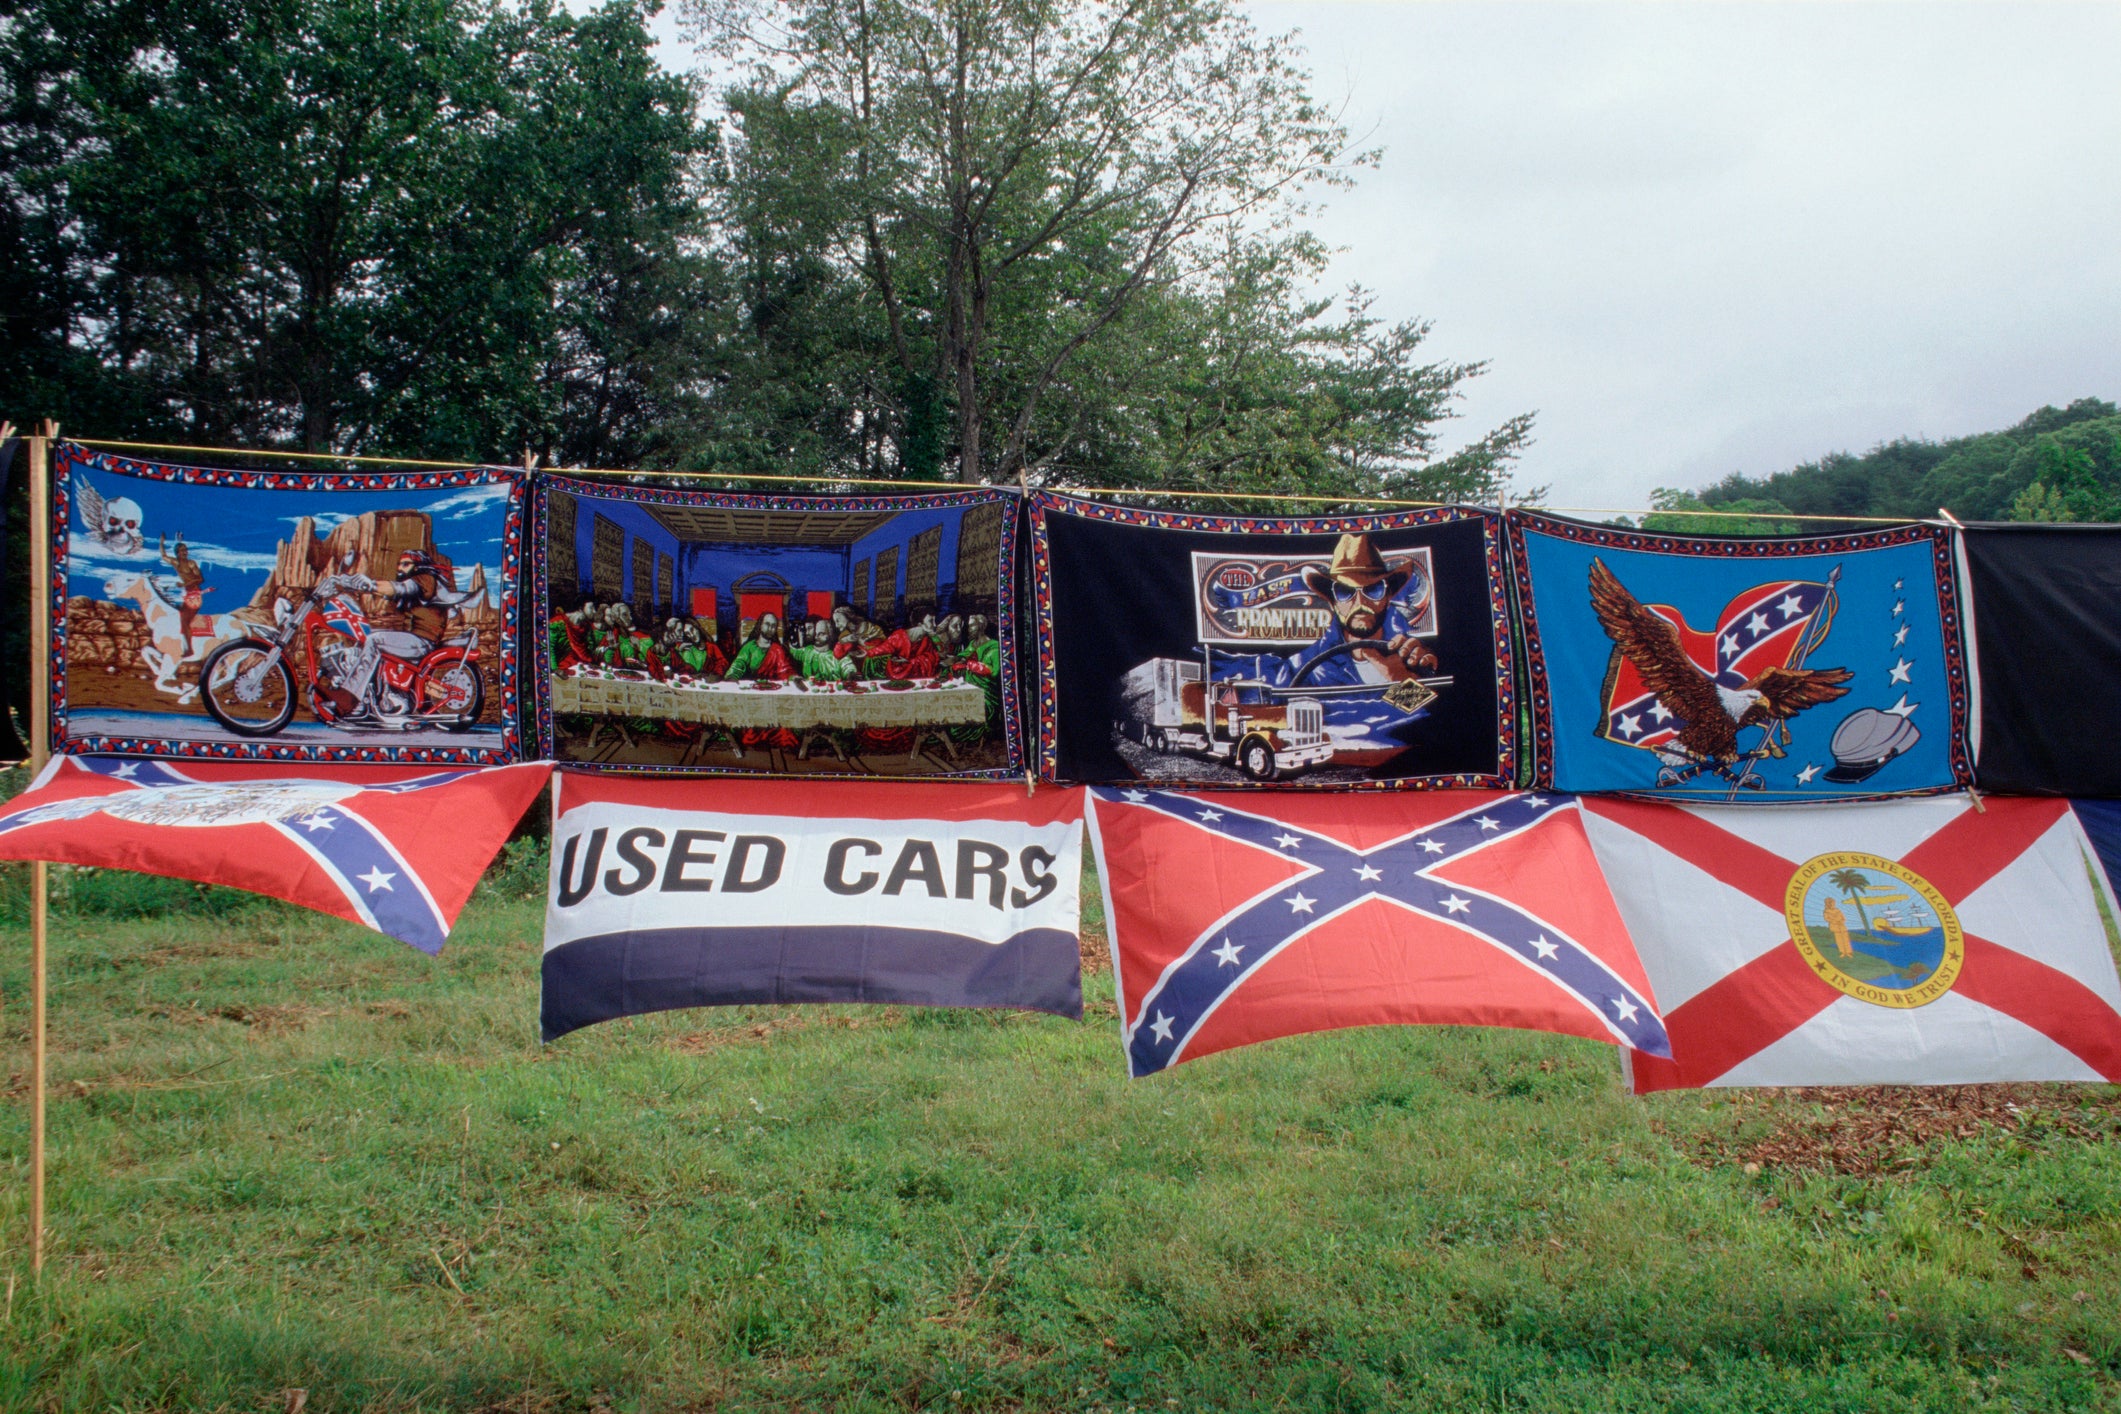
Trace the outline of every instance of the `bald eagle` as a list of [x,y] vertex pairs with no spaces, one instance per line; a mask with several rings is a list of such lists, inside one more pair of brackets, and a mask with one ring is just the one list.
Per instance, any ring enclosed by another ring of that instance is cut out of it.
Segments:
[[[1739,749],[1739,732],[1750,726],[1779,724],[1808,708],[1846,696],[1853,673],[1845,669],[1767,668],[1737,689],[1724,686],[1699,668],[1686,653],[1677,627],[1636,600],[1599,558],[1589,568],[1593,610],[1619,653],[1635,666],[1646,687],[1683,723],[1674,740],[1654,750],[1667,767],[1658,784],[1672,784],[1708,769],[1736,783],[1731,767],[1750,754]],[[1777,756],[1783,753],[1770,737],[1758,749]]]

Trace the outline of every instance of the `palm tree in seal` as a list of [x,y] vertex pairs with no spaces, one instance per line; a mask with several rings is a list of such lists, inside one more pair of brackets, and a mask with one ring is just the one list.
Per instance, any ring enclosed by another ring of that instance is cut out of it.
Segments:
[[1856,907],[1866,935],[1877,941],[1864,904],[1864,896],[1872,886],[1872,882],[1862,870],[1854,868],[1844,868],[1831,872],[1826,880]]

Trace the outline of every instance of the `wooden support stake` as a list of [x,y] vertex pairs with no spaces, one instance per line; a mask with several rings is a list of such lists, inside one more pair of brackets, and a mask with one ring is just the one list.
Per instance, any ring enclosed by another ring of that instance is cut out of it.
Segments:
[[[29,481],[31,715],[30,766],[33,776],[43,770],[50,751],[50,630],[52,567],[51,443],[59,431],[56,423],[47,420],[27,442]],[[44,1258],[47,1072],[47,957],[49,865],[41,861],[32,864],[31,893],[31,1068],[30,1243],[32,1272],[41,1274]]]

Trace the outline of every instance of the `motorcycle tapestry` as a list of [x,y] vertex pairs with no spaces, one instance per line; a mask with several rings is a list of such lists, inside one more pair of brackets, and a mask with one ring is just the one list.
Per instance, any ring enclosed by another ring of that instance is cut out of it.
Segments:
[[503,764],[522,754],[514,703],[518,568],[524,477],[504,468],[358,473],[223,470],[138,461],[61,443],[55,456],[52,703],[54,749],[108,755],[294,761]]
[[2121,735],[2121,528],[2087,525],[1979,525],[1967,527],[1962,536],[1970,600],[1969,633],[1974,649],[1977,713],[1976,784],[1992,792],[2121,797],[2121,755],[2114,748]]
[[1535,785],[1574,793],[1621,792],[1722,802],[1847,800],[1955,789],[1969,782],[1968,683],[1949,530],[1916,525],[1823,536],[1700,538],[1638,532],[1518,511],[1509,515],[1515,587],[1529,665]]
[[1516,703],[1498,514],[1469,508],[1313,518],[1253,518],[1162,513],[1042,493],[1032,499],[1032,561],[1037,602],[1041,764],[1048,779],[1110,784],[1141,780],[1190,785],[1352,788],[1504,787],[1514,774]]
[[1013,608],[1016,495],[998,490],[844,498],[774,497],[643,488],[556,476],[541,478],[536,498],[532,592],[547,635],[536,685],[538,728],[548,755],[575,769],[647,773],[712,773],[924,778],[1014,776],[1022,771]]

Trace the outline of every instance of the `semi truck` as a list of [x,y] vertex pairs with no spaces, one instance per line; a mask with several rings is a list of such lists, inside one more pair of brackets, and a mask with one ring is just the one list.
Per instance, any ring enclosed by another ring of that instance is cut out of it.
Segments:
[[1121,713],[1114,726],[1120,735],[1161,754],[1183,752],[1229,763],[1252,781],[1267,781],[1330,761],[1334,748],[1326,733],[1323,706],[1311,697],[1289,697],[1261,681],[1231,680],[1209,681],[1204,661],[1158,657],[1139,664],[1121,678]]

